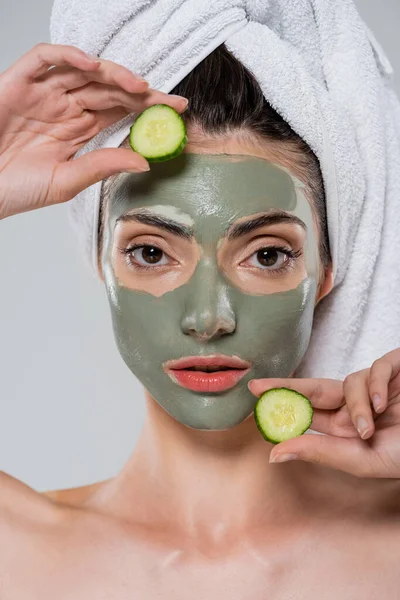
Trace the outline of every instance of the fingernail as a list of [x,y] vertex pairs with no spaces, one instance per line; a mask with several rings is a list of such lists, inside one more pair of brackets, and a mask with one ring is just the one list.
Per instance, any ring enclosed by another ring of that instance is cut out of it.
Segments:
[[170,97],[171,97],[178,100],[183,100],[184,102],[184,109],[182,110],[186,110],[189,102],[187,98],[177,95],[170,95]]
[[364,438],[369,432],[369,426],[367,421],[362,417],[357,417],[356,422],[356,426],[361,438]]
[[100,62],[100,60],[98,56],[89,54],[86,53],[86,57],[90,60],[92,60],[96,62]]
[[136,73],[133,73],[134,77],[139,81],[145,82],[148,83],[146,79],[140,75]]
[[383,408],[382,404],[381,403],[381,399],[379,394],[374,394],[372,398],[373,405],[376,412],[381,412]]
[[137,166],[137,167],[130,169],[125,169],[125,171],[131,173],[146,172],[150,170],[150,166],[142,167]]
[[274,456],[270,456],[269,462],[272,463],[279,463],[286,462],[291,460],[295,460],[299,457],[295,454],[282,454]]

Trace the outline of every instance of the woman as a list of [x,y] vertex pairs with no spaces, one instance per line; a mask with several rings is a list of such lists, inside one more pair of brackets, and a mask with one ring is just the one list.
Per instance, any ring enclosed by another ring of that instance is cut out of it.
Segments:
[[[161,101],[183,112],[187,101],[152,89],[122,66],[106,60],[95,62],[75,47],[39,44],[1,75],[0,208],[1,217],[69,200],[87,186],[107,178],[100,229],[99,263],[108,293],[118,347],[126,363],[146,386],[147,419],[136,450],[115,478],[90,486],[41,495],[8,475],[2,473],[0,579],[3,599],[44,598],[254,598],[397,598],[398,590],[400,455],[398,430],[399,352],[393,352],[345,381],[273,379],[294,374],[305,352],[312,327],[314,306],[331,291],[332,277],[318,164],[309,148],[263,100],[255,79],[221,46],[208,59],[229,70],[236,110],[226,95],[220,98],[212,119],[195,92],[208,64],[203,62],[173,91],[189,96],[187,115],[189,142],[182,157],[149,168],[144,159],[127,148],[100,150],[69,160],[88,139],[123,115]],[[251,413],[260,391],[277,385],[291,386],[308,394],[314,406],[313,430],[329,435],[307,435],[278,445],[271,455],[297,454],[301,460],[275,466],[267,461],[273,447],[260,436]],[[223,377],[178,372],[205,365],[210,368],[233,366],[241,376],[227,385]],[[358,435],[356,418],[366,418],[368,431]],[[197,357],[194,364],[175,362],[181,355]],[[371,413],[370,399],[380,403],[380,412]],[[96,87],[78,87],[93,81]]]

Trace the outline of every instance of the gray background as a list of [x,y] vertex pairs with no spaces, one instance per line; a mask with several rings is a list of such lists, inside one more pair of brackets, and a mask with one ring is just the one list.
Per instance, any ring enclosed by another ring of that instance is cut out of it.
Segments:
[[[123,363],[114,344],[106,296],[101,284],[94,280],[84,265],[68,222],[66,206],[56,206],[9,218],[0,223],[0,266],[1,272],[0,324],[0,468],[39,490],[78,486],[110,477],[118,471],[135,446],[144,418],[144,404],[141,386]],[[0,72],[4,71],[17,59],[38,42],[49,42],[49,22],[52,0],[42,0],[33,3],[29,0],[0,0]],[[400,0],[358,0],[357,6],[384,49],[396,72],[400,64],[400,43],[398,39],[398,27],[400,23]],[[400,92],[399,78],[396,91]]]

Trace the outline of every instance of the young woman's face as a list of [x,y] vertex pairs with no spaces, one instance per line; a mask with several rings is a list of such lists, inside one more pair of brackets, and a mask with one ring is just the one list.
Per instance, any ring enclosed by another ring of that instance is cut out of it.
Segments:
[[103,274],[111,309],[116,342],[124,361],[158,403],[179,422],[194,428],[220,430],[238,425],[250,415],[257,401],[246,386],[251,378],[290,376],[300,363],[309,344],[315,303],[321,295],[318,285],[319,270],[318,235],[304,185],[288,170],[264,158],[243,154],[222,155],[186,152],[174,160],[153,164],[149,173],[123,175],[115,188],[106,211],[102,259]]

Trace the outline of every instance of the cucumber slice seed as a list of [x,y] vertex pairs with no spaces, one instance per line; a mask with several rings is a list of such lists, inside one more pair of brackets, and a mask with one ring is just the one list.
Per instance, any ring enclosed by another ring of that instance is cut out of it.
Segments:
[[311,403],[308,398],[296,391],[286,388],[274,388],[265,392],[259,397],[254,410],[254,414],[257,427],[266,440],[275,444],[301,435],[310,427],[313,416],[313,409]]
[[164,104],[156,104],[144,110],[136,119],[130,129],[130,134],[129,139],[131,148],[140,154],[150,162],[162,162],[176,157],[182,152],[187,142],[187,132],[185,122],[177,111],[169,106]]

